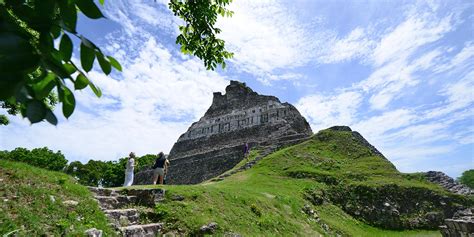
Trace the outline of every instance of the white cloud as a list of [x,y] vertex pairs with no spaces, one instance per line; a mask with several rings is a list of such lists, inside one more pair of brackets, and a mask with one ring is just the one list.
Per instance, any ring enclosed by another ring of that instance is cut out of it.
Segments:
[[369,53],[374,46],[374,42],[367,36],[368,29],[357,28],[342,37],[338,37],[334,30],[328,29],[319,23],[310,23],[302,21],[299,17],[280,1],[247,1],[234,1],[229,8],[235,12],[231,18],[223,18],[219,20],[218,25],[222,30],[221,37],[226,41],[226,45],[230,51],[234,52],[234,58],[231,60],[238,70],[253,74],[258,80],[267,85],[272,81],[302,79],[287,76],[293,69],[310,64],[325,63],[335,63],[361,57]]
[[[265,82],[273,79],[271,74],[274,74],[274,69],[289,69],[306,64],[312,56],[314,48],[314,41],[318,41],[317,36],[311,40],[303,24],[296,19],[287,9],[284,5],[277,1],[235,1],[230,5],[230,9],[234,11],[234,15],[230,18],[223,18],[219,19],[218,25],[222,30],[221,37],[226,41],[226,45],[230,51],[234,52],[234,57],[231,61],[235,64],[238,69],[255,75]],[[281,79],[278,75],[273,77]]]
[[375,45],[375,41],[369,36],[370,34],[367,30],[359,27],[357,27],[348,34],[345,38],[339,39],[333,39],[330,43],[333,45],[328,45],[327,51],[317,59],[321,63],[334,63],[353,59],[366,56],[371,53]]
[[362,99],[361,94],[354,92],[343,92],[335,96],[312,95],[310,96],[304,97],[298,101],[295,105],[302,115],[308,119],[314,131],[315,131],[336,125],[351,125],[354,121],[355,115]]
[[452,30],[454,25],[453,22],[453,15],[449,15],[443,18],[439,19],[433,14],[416,12],[412,15],[408,16],[406,20],[399,25],[391,32],[384,37],[375,49],[372,59],[376,66],[380,66],[388,62],[395,61],[402,59],[406,60],[412,54],[422,46],[429,43],[437,41],[444,36],[444,34]]
[[416,118],[416,115],[411,110],[405,109],[399,109],[392,111],[386,112],[381,115],[377,116],[373,116],[369,118],[361,120],[356,124],[354,124],[355,130],[361,131],[366,136],[371,138],[371,140],[378,140],[384,136],[387,132],[394,129],[398,129],[408,125],[412,124]]
[[458,110],[468,107],[474,103],[474,71],[469,71],[466,75],[457,82],[448,84],[440,91],[440,95],[447,97],[447,99],[442,105],[435,108],[431,110],[427,111],[425,116],[429,118],[433,118],[443,116],[451,113]]
[[148,1],[136,0],[132,1],[118,0],[105,2],[104,11],[105,15],[110,19],[120,24],[125,32],[130,36],[132,35],[137,36],[140,34],[149,34],[151,28],[158,27],[160,31],[164,31],[169,34],[177,35],[178,30],[177,26],[180,21],[177,17],[174,16],[167,6],[167,2],[163,1]]

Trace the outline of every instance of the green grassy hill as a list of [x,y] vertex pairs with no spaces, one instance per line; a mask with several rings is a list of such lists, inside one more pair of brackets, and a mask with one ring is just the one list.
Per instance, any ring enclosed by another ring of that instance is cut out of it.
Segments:
[[[156,220],[166,221],[165,231],[189,234],[198,234],[200,226],[213,222],[218,223],[219,228],[217,234],[238,233],[247,236],[304,236],[333,235],[337,234],[355,236],[440,236],[439,232],[435,229],[445,215],[460,205],[472,205],[472,200],[448,193],[437,186],[427,182],[419,175],[408,175],[398,172],[392,164],[369,147],[350,131],[322,130],[307,142],[280,150],[266,157],[249,170],[232,175],[219,182],[208,182],[197,185],[164,186],[167,191],[165,201],[155,206]],[[132,188],[145,188],[150,186],[136,186]],[[258,152],[253,151],[252,155],[256,156]]]
[[[306,142],[277,151],[265,157],[250,169],[227,177],[223,181],[189,185],[163,186],[166,191],[165,201],[156,204],[155,208],[142,207],[144,223],[165,222],[164,233],[170,232],[187,235],[201,235],[200,227],[213,222],[218,223],[217,236],[233,233],[249,236],[408,236],[441,236],[436,229],[443,219],[462,206],[472,206],[474,202],[469,198],[449,193],[439,187],[424,180],[422,175],[401,173],[356,133],[346,130],[334,130],[328,129],[319,132]],[[87,188],[78,184],[69,176],[62,173],[47,171],[24,164],[0,160],[0,235],[13,232],[25,236],[54,235],[81,236],[85,230],[94,227],[105,232],[104,236],[114,235],[98,205]],[[257,158],[259,151],[253,150],[250,159]],[[134,189],[149,188],[149,186],[133,186]],[[78,204],[66,204],[74,200]],[[244,161],[237,166],[245,165]]]
[[96,201],[92,199],[92,195],[86,187],[75,183],[74,179],[67,175],[62,173],[49,171],[27,165],[28,164],[0,160],[0,236],[10,233],[13,236],[54,236],[83,236],[84,231],[94,227],[104,231],[105,236],[110,236],[114,234],[108,225],[106,217],[100,210]]

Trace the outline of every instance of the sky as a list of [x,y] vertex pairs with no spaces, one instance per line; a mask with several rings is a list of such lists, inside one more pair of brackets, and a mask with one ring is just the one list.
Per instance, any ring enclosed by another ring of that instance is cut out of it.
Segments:
[[[218,36],[225,40],[227,49],[235,54],[228,62],[227,68],[208,72],[196,57],[181,54],[175,41],[181,21],[172,14],[164,0],[108,0],[101,9],[107,18],[93,21],[81,15],[77,30],[120,61],[124,70],[105,76],[96,62],[95,69],[87,75],[103,90],[103,96],[99,99],[88,89],[75,92],[77,104],[73,115],[68,119],[62,118],[60,105],[54,112],[61,119],[56,127],[45,122],[32,125],[25,118],[10,116],[11,124],[0,128],[0,150],[11,150],[17,147],[33,148],[46,146],[52,150],[60,150],[69,161],[116,160],[133,151],[140,155],[169,151],[176,140],[195,121],[203,115],[212,102],[212,92],[224,91],[230,80],[242,81],[260,94],[275,95],[282,101],[292,103],[309,122],[314,132],[336,125],[347,125],[359,132],[403,172],[415,172],[433,170],[442,171],[456,178],[464,171],[474,167],[474,2],[466,1],[337,0],[333,1],[301,0],[282,1],[262,0],[236,0],[228,7],[235,12],[231,18],[219,18],[217,25],[223,32]],[[73,57],[78,62],[79,54],[75,50]]]

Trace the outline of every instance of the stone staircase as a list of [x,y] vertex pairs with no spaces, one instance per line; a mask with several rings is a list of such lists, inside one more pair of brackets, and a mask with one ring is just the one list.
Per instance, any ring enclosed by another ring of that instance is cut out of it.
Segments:
[[111,226],[116,229],[118,234],[125,237],[152,237],[160,235],[164,223],[142,223],[139,210],[132,207],[143,206],[154,207],[154,204],[163,200],[165,191],[161,189],[153,189],[127,190],[118,191],[110,189],[91,187],[89,187],[89,190],[94,193],[94,197],[99,203],[100,207],[108,218]]

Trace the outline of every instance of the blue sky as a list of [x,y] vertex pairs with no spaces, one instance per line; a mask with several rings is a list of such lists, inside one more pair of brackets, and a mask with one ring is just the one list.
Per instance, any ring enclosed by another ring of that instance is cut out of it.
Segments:
[[[218,25],[229,50],[235,53],[225,70],[206,71],[198,59],[181,54],[174,43],[180,21],[168,10],[166,1],[110,0],[101,8],[108,19],[91,20],[81,16],[78,25],[79,31],[121,62],[125,71],[106,76],[97,71],[90,72],[89,76],[103,91],[103,97],[97,100],[89,90],[76,92],[77,108],[70,120],[61,119],[57,128],[46,123],[30,125],[26,119],[10,117],[12,124],[0,129],[0,148],[9,150],[19,146],[31,148],[47,146],[54,150],[61,150],[69,160],[79,160],[85,162],[90,159],[114,160],[134,151],[139,155],[168,151],[180,135],[210,107],[213,91],[223,91],[231,79],[245,82],[259,93],[278,96],[282,100],[294,104],[310,123],[314,132],[335,125],[348,125],[358,131],[383,153],[403,172],[439,170],[455,177],[465,170],[474,168],[474,4],[469,1],[302,1],[258,1],[234,0],[230,7],[235,13],[232,18],[219,19]],[[55,114],[62,114],[58,108]],[[78,59],[78,51],[73,56]]]

